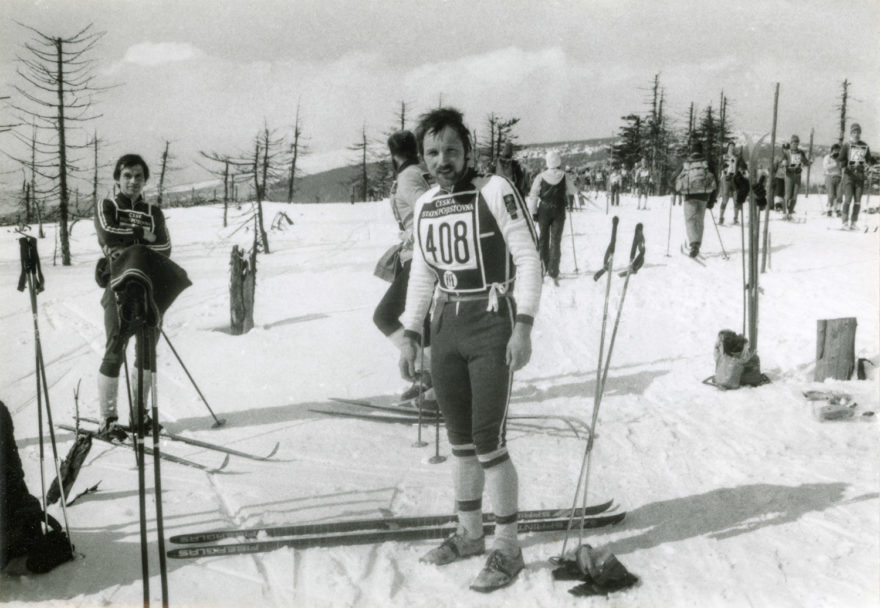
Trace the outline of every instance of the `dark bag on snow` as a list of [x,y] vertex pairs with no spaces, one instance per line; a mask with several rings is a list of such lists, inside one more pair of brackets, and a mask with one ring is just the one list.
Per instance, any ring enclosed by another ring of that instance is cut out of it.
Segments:
[[[47,572],[60,564],[73,559],[73,548],[59,523],[50,515],[44,514],[39,502],[28,490],[24,480],[24,475],[14,436],[11,416],[4,404],[0,401],[0,462],[4,463],[0,477],[0,570],[9,575],[36,574]],[[44,517],[48,522],[50,529],[45,535],[42,528]]]
[[749,358],[748,341],[742,336],[730,330],[722,330],[718,335],[714,350],[715,365],[714,384],[720,388],[729,389],[739,388],[746,362]]
[[581,584],[569,589],[569,593],[576,596],[582,596],[607,595],[613,592],[629,588],[638,583],[638,577],[629,572],[617,558],[606,548],[594,548],[588,544],[583,544],[576,550],[574,559],[561,559],[559,567],[552,572],[553,580],[581,580]]
[[723,389],[735,389],[741,386],[756,386],[766,383],[767,379],[760,371],[760,357],[750,349],[748,341],[745,337],[730,330],[721,330],[718,335],[714,350],[715,366],[715,373],[713,377],[713,385]]

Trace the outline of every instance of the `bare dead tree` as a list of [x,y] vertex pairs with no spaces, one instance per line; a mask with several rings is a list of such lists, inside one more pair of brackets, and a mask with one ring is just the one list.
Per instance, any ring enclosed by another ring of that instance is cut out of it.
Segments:
[[227,228],[228,222],[228,206],[230,201],[235,199],[235,172],[241,168],[251,165],[244,161],[235,159],[227,155],[223,155],[213,152],[200,151],[200,155],[204,158],[220,165],[220,168],[213,168],[206,167],[200,164],[201,167],[213,175],[223,180],[223,226]]
[[106,169],[112,165],[108,162],[101,163],[99,159],[99,146],[105,143],[104,140],[99,138],[97,132],[94,132],[92,138],[88,143],[92,150],[92,154],[93,170],[91,184],[92,188],[91,193],[91,200],[92,210],[96,207],[99,201],[100,178],[99,177],[102,169]]
[[[348,149],[357,153],[359,158],[358,164],[354,166],[359,167],[359,173],[351,182],[352,187],[359,186],[359,195],[362,200],[368,200],[369,191],[368,158],[370,155],[370,143],[367,135],[366,124],[364,124],[358,142],[348,147]],[[352,194],[353,200],[356,195],[353,190]]]
[[300,111],[300,105],[298,101],[293,132],[293,138],[289,149],[290,161],[288,179],[287,200],[288,204],[292,203],[295,192],[295,182],[297,175],[297,164],[299,157],[308,152],[307,148],[302,141],[302,131]]
[[89,58],[105,32],[93,32],[91,24],[70,37],[50,36],[33,28],[19,24],[33,34],[33,38],[23,45],[25,52],[18,56],[17,74],[22,83],[14,87],[22,99],[11,106],[23,116],[29,117],[39,133],[38,144],[33,147],[40,156],[40,161],[32,163],[36,171],[51,181],[58,200],[59,235],[62,265],[71,265],[70,247],[68,234],[69,178],[77,170],[72,151],[86,146],[74,146],[69,140],[69,132],[79,124],[98,118],[92,111],[93,100],[97,93],[106,89],[95,85],[94,59]]
[[[492,112],[487,117],[487,125],[488,135],[484,142],[486,150],[488,154],[488,166],[494,167],[505,143],[509,141],[512,143],[517,137],[512,133],[514,126],[520,122],[520,118],[504,118]],[[476,142],[476,135],[473,140]]]
[[407,102],[400,100],[400,107],[399,111],[397,115],[399,127],[399,130],[405,130],[406,128],[407,106]]
[[[16,127],[20,126],[21,123],[5,123],[0,125],[0,133],[6,132]],[[0,102],[5,102],[11,98],[8,96],[0,96]]]
[[496,128],[498,120],[494,113],[490,113],[487,117],[488,136],[488,140],[486,141],[488,154],[488,165],[494,167],[495,163],[495,155],[496,143],[495,139],[496,133]]
[[844,140],[846,125],[847,106],[848,98],[848,89],[851,84],[846,78],[841,84],[841,89],[840,104],[836,108],[839,112],[840,117],[839,128],[839,143],[842,144]]
[[161,158],[159,179],[157,189],[157,205],[161,207],[162,206],[166,176],[169,168],[170,151],[170,141],[166,140]]

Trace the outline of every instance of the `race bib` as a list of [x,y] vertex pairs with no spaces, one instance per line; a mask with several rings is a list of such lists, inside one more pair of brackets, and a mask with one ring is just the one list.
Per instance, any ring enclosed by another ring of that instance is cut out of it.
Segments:
[[473,210],[459,213],[450,213],[433,217],[422,217],[419,223],[419,237],[424,256],[429,264],[443,271],[475,270],[478,266],[475,224]]
[[790,159],[789,166],[792,168],[799,168],[802,164],[802,156],[800,152],[792,152],[790,155]]
[[727,166],[726,171],[728,175],[734,175],[736,168],[736,157],[728,157],[727,162]]
[[865,164],[866,157],[867,151],[867,146],[860,146],[852,145],[849,150],[849,164],[861,165]]
[[153,226],[153,219],[150,214],[132,210],[120,210],[119,215],[119,224],[121,228],[129,229],[137,227],[154,231]]

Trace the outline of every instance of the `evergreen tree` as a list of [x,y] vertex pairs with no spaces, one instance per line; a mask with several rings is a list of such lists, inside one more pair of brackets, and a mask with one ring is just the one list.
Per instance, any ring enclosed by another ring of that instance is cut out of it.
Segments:
[[625,168],[630,169],[637,164],[642,155],[643,149],[642,143],[643,137],[643,119],[634,113],[621,118],[627,122],[619,128],[619,139],[612,147],[611,152],[612,160],[619,163]]

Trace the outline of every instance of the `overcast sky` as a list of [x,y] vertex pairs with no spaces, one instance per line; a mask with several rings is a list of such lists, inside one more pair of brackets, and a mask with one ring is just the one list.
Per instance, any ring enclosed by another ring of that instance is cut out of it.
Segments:
[[[122,86],[104,94],[97,108],[104,116],[91,125],[108,143],[107,156],[137,150],[155,166],[165,140],[170,140],[182,167],[191,166],[200,149],[232,154],[246,149],[264,122],[282,132],[292,125],[298,99],[301,104],[302,126],[316,154],[344,148],[357,140],[362,124],[376,140],[393,125],[400,102],[406,101],[413,117],[441,101],[461,108],[472,129],[482,130],[488,112],[522,118],[516,134],[526,143],[608,136],[617,131],[622,114],[647,111],[648,89],[655,73],[660,73],[668,114],[685,123],[689,102],[717,107],[722,88],[729,99],[729,111],[737,129],[764,132],[771,128],[774,83],[780,82],[779,137],[797,133],[805,143],[814,127],[818,143],[830,143],[838,131],[835,107],[843,78],[852,81],[849,116],[862,123],[864,138],[880,149],[878,106],[880,87],[880,3],[876,0],[628,1],[483,0],[422,2],[415,0],[171,0],[0,0],[0,95],[16,96],[15,57],[34,34],[14,23],[20,22],[53,36],[70,36],[89,24],[106,33],[94,55],[101,81]],[[9,133],[0,136],[0,150],[14,147]],[[203,172],[180,172],[177,179],[199,179]],[[7,109],[0,122],[11,122]]]

